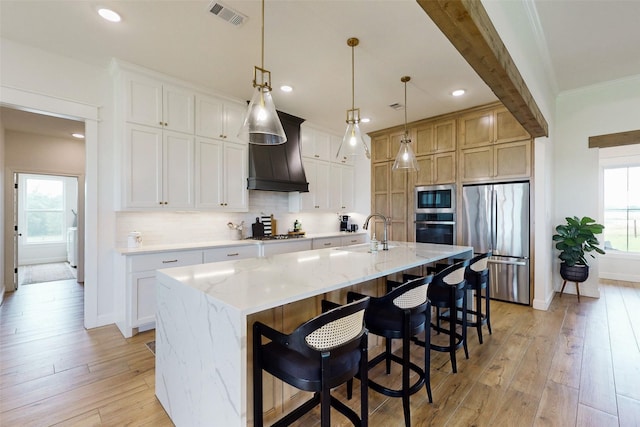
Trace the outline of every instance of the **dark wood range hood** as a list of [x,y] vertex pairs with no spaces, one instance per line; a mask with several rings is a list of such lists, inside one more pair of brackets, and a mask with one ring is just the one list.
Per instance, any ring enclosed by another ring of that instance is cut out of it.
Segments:
[[247,180],[247,189],[254,190],[289,192],[308,192],[308,185],[302,162],[300,147],[300,126],[305,120],[282,112],[278,112],[282,124],[288,141],[280,145],[261,145],[249,144],[249,176]]

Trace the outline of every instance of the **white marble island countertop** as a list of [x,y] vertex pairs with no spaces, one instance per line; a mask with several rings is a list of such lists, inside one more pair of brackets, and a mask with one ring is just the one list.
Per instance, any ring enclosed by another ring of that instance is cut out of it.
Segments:
[[368,244],[289,253],[260,258],[254,258],[158,270],[159,281],[172,281],[203,293],[217,302],[221,303],[245,316],[254,313],[401,271],[435,261],[471,253],[471,247],[405,242],[390,242],[388,251],[381,250],[370,254]]

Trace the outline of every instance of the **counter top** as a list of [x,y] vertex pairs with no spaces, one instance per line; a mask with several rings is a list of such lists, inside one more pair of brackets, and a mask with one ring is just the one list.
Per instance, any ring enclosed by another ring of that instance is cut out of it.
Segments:
[[471,247],[405,242],[390,242],[388,251],[369,252],[368,244],[281,254],[267,257],[228,261],[158,270],[158,280],[162,282],[167,280],[200,291],[212,299],[243,315],[247,315],[380,277],[439,260],[473,252]]
[[179,251],[195,249],[202,249],[217,248],[247,245],[256,245],[288,242],[300,239],[307,239],[349,236],[361,234],[367,234],[362,232],[330,232],[326,233],[319,233],[307,234],[303,237],[291,239],[271,240],[253,240],[249,239],[237,240],[220,240],[194,243],[194,242],[168,244],[150,245],[143,245],[138,248],[116,248],[117,252],[124,255],[134,255],[172,251]]

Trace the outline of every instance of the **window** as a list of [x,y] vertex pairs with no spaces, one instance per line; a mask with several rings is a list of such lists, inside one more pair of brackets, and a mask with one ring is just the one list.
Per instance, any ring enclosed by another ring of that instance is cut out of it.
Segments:
[[604,168],[604,232],[605,248],[628,252],[640,252],[640,166],[632,166],[628,167],[618,167]]
[[57,243],[64,242],[66,237],[63,232],[65,229],[64,215],[65,209],[64,183],[63,179],[55,177],[39,177],[25,179],[25,190],[26,244],[41,243]]

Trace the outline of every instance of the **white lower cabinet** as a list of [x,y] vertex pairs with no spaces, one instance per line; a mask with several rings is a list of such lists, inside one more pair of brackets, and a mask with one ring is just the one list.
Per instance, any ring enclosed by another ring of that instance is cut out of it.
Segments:
[[124,337],[128,338],[137,333],[139,329],[145,330],[155,328],[156,298],[156,270],[166,268],[200,264],[203,260],[203,251],[183,251],[121,256],[124,260],[124,264],[126,278],[124,289],[117,291],[119,308],[118,319],[116,323]]
[[355,234],[351,236],[344,236],[340,239],[342,239],[342,246],[347,246],[366,243],[367,241],[367,234]]
[[338,237],[314,238],[313,240],[312,249],[320,249],[334,247],[338,247],[343,246],[342,241],[342,237],[338,236]]
[[252,244],[250,245],[238,246],[219,248],[208,249],[203,252],[203,259],[204,263],[250,258],[259,256],[260,252],[258,244]]
[[310,250],[312,249],[312,239],[306,238],[300,238],[298,239],[293,239],[280,241],[276,241],[264,242],[262,246],[263,251],[262,256],[269,256],[279,254],[301,251]]

